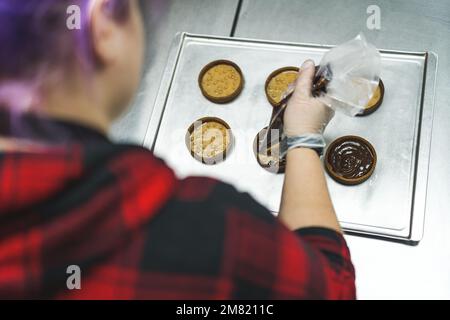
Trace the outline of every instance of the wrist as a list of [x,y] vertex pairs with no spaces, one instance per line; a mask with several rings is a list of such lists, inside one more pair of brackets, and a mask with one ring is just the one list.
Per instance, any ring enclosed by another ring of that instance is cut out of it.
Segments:
[[306,128],[301,130],[291,130],[284,128],[284,132],[283,132],[286,137],[294,137],[308,135],[313,134],[317,134],[317,130],[309,129]]
[[[320,158],[317,152],[314,149],[299,147],[298,148],[294,148],[287,151],[286,157],[287,159],[292,158],[296,158],[303,157],[301,158],[309,157],[307,158],[313,157],[318,159]],[[289,162],[290,161],[286,162],[289,163]]]
[[314,150],[320,157],[323,153],[326,143],[324,138],[322,134],[312,134],[308,133],[294,136],[290,135],[284,136],[282,142],[282,156],[286,155],[289,151],[294,149],[301,148]]

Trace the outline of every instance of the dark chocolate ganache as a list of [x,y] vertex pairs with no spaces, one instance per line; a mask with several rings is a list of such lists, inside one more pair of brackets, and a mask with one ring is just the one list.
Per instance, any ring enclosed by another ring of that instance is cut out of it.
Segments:
[[348,179],[357,179],[366,175],[370,172],[375,162],[375,157],[372,148],[363,140],[355,138],[349,138],[347,139],[339,140],[332,144],[330,152],[329,152],[327,161],[334,173],[338,176]]

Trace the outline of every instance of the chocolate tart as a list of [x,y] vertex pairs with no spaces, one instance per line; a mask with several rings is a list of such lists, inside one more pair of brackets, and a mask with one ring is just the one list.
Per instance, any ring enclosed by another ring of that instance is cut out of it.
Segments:
[[215,103],[222,104],[230,102],[239,96],[243,89],[244,83],[244,78],[241,69],[233,62],[226,60],[218,60],[210,63],[203,68],[199,75],[198,82],[203,95],[209,100]]
[[[299,68],[290,66],[278,69],[271,73],[267,79],[265,85],[265,92],[268,100],[271,105],[276,108],[281,106],[286,100],[282,98],[287,91],[290,85],[296,81],[298,77]],[[314,77],[312,92],[315,97],[321,93],[319,92],[326,92],[326,85],[328,84],[328,80],[324,79],[321,75]],[[319,69],[319,66],[316,66],[315,68],[316,74]],[[325,71],[331,72],[327,67]]]
[[344,136],[332,142],[327,149],[324,160],[327,173],[336,181],[344,185],[356,185],[364,182],[371,177],[375,169],[377,162],[377,156],[374,147],[366,140],[357,136]]
[[195,159],[205,164],[212,165],[225,160],[231,149],[234,142],[234,138],[228,124],[224,121],[218,118],[212,117],[205,117],[196,121],[188,128],[185,139],[188,150]]
[[256,135],[254,140],[253,147],[254,153],[258,163],[261,167],[270,172],[275,173],[284,173],[286,166],[286,158],[281,158],[281,149],[280,151],[281,143],[281,134],[278,141],[280,141],[275,145],[270,145],[271,138],[270,134],[267,140],[269,145],[267,146],[266,150],[263,150],[263,145],[267,129],[267,126]]
[[383,101],[385,90],[384,84],[382,80],[380,78],[379,83],[379,84],[374,93],[372,97],[369,101],[366,107],[362,113],[358,115],[360,116],[364,116],[369,115],[376,111],[381,105]]

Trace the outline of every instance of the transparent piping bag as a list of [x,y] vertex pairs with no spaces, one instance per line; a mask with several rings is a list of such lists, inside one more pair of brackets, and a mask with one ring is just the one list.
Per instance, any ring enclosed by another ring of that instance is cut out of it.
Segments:
[[376,47],[366,41],[364,35],[360,33],[354,39],[333,48],[323,55],[318,72],[317,70],[316,79],[327,78],[326,90],[320,92],[319,97],[324,103],[336,111],[344,113],[351,116],[355,116],[363,112],[378,86],[381,67],[381,61],[380,54]]
[[[313,95],[321,100],[327,105],[336,111],[345,113],[350,116],[355,116],[363,112],[378,86],[380,77],[381,65],[381,57],[376,47],[366,41],[364,36],[361,32],[353,39],[329,50],[322,58],[318,69],[315,75],[312,91]],[[284,103],[286,105],[295,88],[295,82],[289,86],[289,88],[283,96]]]
[[[381,59],[380,54],[376,47],[366,41],[364,36],[361,32],[353,39],[331,49],[323,56],[315,76],[312,90],[312,94],[334,110],[350,116],[355,116],[362,113],[365,109],[373,95],[379,83],[381,67]],[[295,83],[290,85],[287,91],[283,96],[283,101],[281,106],[273,113],[269,127],[267,132],[273,129],[282,130],[284,111],[291,96],[295,88]],[[264,150],[271,147],[272,143],[266,145],[268,139],[267,134],[262,144]]]

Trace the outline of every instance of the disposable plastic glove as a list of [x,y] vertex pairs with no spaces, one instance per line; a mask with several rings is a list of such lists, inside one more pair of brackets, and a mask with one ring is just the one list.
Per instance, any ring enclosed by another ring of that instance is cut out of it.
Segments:
[[300,69],[299,75],[294,92],[288,103],[284,116],[284,134],[288,137],[311,135],[322,135],[326,127],[334,115],[334,111],[318,99],[313,97],[311,92],[313,80],[315,73],[315,63],[311,60],[306,60]]

